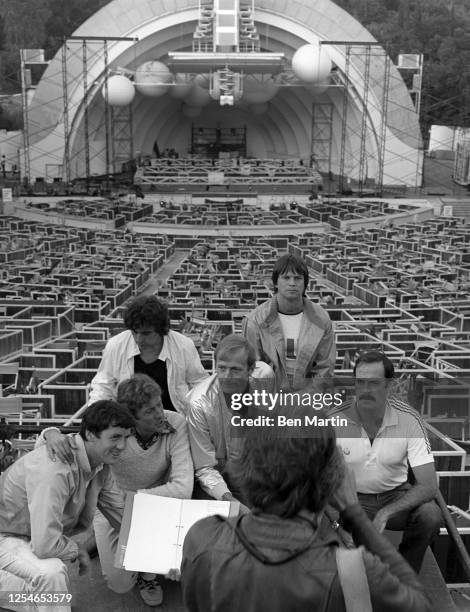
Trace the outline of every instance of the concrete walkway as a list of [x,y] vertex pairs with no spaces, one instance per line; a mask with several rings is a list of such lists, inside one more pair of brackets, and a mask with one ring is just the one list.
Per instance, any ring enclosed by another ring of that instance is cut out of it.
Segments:
[[189,254],[189,250],[177,250],[155,273],[151,275],[149,280],[144,289],[139,295],[151,295],[156,291],[161,283],[166,281],[171,278],[184,260]]

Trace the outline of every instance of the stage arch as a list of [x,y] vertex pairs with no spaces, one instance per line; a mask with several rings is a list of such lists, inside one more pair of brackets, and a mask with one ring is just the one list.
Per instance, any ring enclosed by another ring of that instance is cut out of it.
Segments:
[[[343,172],[352,179],[375,178],[382,171],[384,184],[420,185],[422,159],[421,142],[418,121],[410,96],[397,69],[391,64],[388,92],[384,95],[385,52],[376,45],[366,61],[366,47],[356,47],[357,42],[374,43],[374,38],[359,22],[329,0],[310,1],[256,0],[255,21],[263,51],[283,52],[289,61],[297,49],[307,42],[340,41],[351,44],[326,45],[338,77],[335,85],[320,94],[312,94],[307,87],[281,87],[263,115],[253,115],[248,106],[221,107],[216,100],[203,108],[195,120],[182,114],[182,102],[167,94],[159,98],[149,98],[137,93],[132,103],[133,153],[151,154],[156,140],[161,151],[169,146],[184,155],[188,149],[191,124],[213,127],[247,126],[247,154],[255,157],[308,158],[312,149],[312,117],[316,105],[330,105],[332,114],[330,168],[320,167],[324,171]],[[155,0],[137,3],[133,0],[114,0],[100,10],[75,31],[74,36],[88,37],[87,41],[69,40],[53,59],[38,85],[28,109],[30,172],[32,178],[46,175],[46,166],[63,173],[67,142],[71,178],[84,176],[88,168],[91,175],[105,173],[109,162],[109,122],[106,130],[105,102],[101,93],[107,64],[109,70],[133,71],[145,61],[157,59],[165,62],[170,51],[191,51],[194,32],[198,21],[198,3],[193,0]],[[343,129],[345,74],[349,78],[346,88],[348,101],[347,128]],[[105,37],[137,37],[136,41],[116,41],[105,44],[98,38]],[[367,60],[369,73],[367,88],[363,85]],[[64,124],[69,124],[66,140]],[[363,113],[368,117],[364,128]],[[382,150],[381,167],[377,164]]]

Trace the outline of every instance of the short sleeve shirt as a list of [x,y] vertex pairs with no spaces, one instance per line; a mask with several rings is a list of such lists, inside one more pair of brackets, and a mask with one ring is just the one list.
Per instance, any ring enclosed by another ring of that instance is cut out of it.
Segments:
[[391,490],[406,482],[408,477],[408,462],[411,468],[434,462],[424,424],[420,416],[411,406],[395,398],[388,398],[383,422],[372,443],[363,427],[352,419],[347,410],[336,413],[335,416],[344,416],[348,421],[348,427],[337,431],[337,444],[342,450],[345,461],[353,471],[355,476],[357,491],[361,493],[376,494]]

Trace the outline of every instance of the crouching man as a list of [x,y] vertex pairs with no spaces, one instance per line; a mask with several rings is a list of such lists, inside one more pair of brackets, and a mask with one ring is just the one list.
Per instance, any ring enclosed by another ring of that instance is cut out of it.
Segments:
[[[254,348],[244,337],[232,333],[222,339],[215,350],[215,374],[197,385],[188,396],[190,407],[188,415],[188,430],[197,484],[194,497],[213,498],[226,501],[243,501],[238,486],[231,477],[231,467],[234,460],[239,456],[243,441],[242,437],[234,437],[231,422],[232,416],[243,414],[246,408],[241,402],[237,408],[233,408],[235,398],[238,400],[256,390],[273,390],[274,372],[268,364],[256,360]],[[248,512],[248,508],[241,503],[241,512]]]
[[[88,553],[70,537],[87,529],[91,525],[97,506],[115,528],[119,530],[123,508],[123,495],[116,489],[109,467],[119,460],[134,426],[134,419],[127,409],[110,400],[101,400],[89,406],[82,418],[80,433],[73,436],[73,460],[69,463],[51,460],[44,445],[23,456],[0,476],[0,606],[13,610],[26,610],[24,603],[18,606],[9,594],[20,592],[41,595],[69,593],[68,562],[78,561],[80,575],[85,573],[89,565]],[[71,597],[64,598],[63,605],[54,605],[55,612],[71,612]],[[46,602],[38,601],[29,609],[50,610]]]

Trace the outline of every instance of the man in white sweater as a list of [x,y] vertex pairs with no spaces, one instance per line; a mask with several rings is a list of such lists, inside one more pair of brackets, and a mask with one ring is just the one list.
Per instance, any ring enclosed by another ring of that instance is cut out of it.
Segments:
[[[135,419],[135,432],[128,440],[127,448],[113,467],[112,472],[119,488],[125,492],[143,491],[154,495],[184,499],[190,499],[193,488],[194,474],[189,445],[186,421],[184,417],[176,412],[164,410],[159,386],[146,374],[138,374],[120,383],[117,390],[117,398],[119,403],[127,407]],[[137,583],[142,599],[150,606],[160,605],[163,599],[163,592],[154,574],[139,574],[114,567],[114,560],[117,548],[119,533],[106,519],[102,514],[98,513],[94,521],[95,536],[103,573],[109,588],[118,593],[128,592]],[[51,428],[43,433],[50,455],[66,461],[71,454],[70,438]]]

